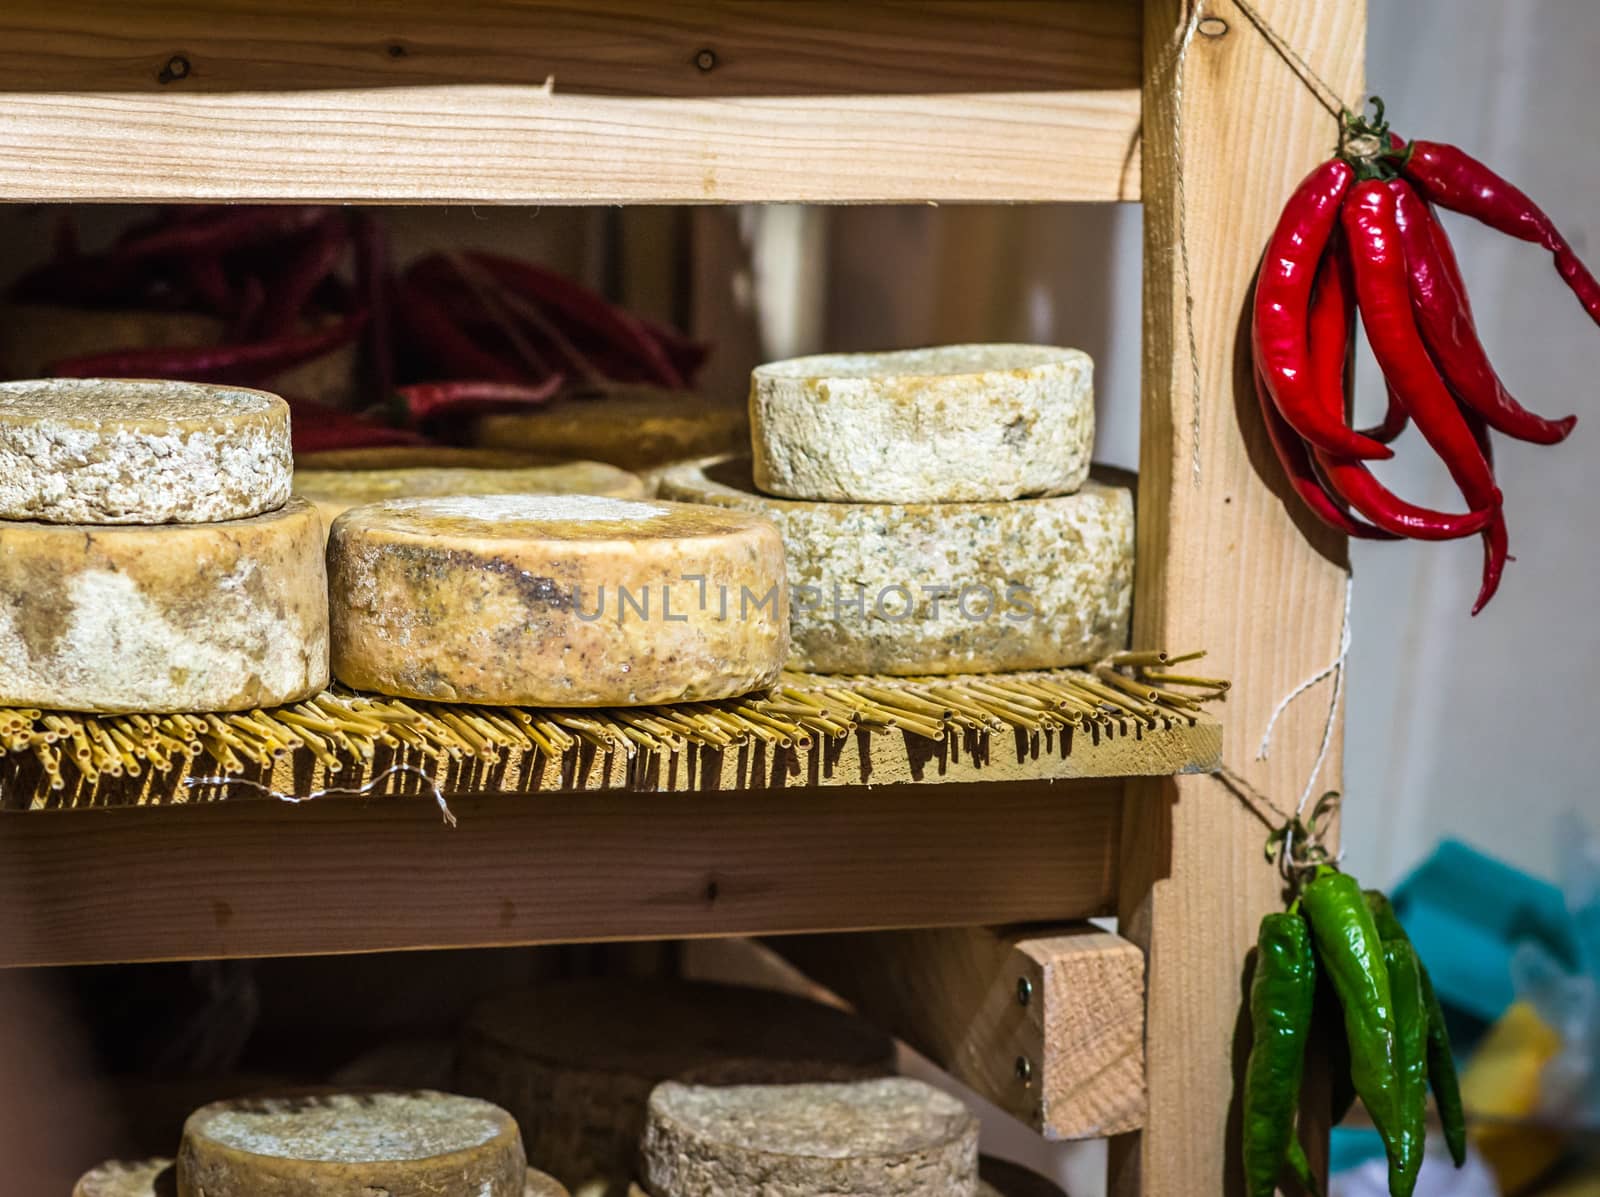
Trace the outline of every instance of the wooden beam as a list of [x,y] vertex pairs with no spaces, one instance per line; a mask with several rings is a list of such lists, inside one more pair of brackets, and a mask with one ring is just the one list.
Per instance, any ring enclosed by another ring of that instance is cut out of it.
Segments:
[[[1225,0],[1205,5],[1226,27],[1195,38],[1182,71],[1184,188],[1179,187],[1174,123],[1175,49],[1190,8],[1183,0],[1146,0],[1146,186],[1143,395],[1134,642],[1205,644],[1208,669],[1247,681],[1230,691],[1223,762],[1281,805],[1292,808],[1318,756],[1331,693],[1327,681],[1310,691],[1280,720],[1269,761],[1256,761],[1257,743],[1278,700],[1338,655],[1347,572],[1344,543],[1308,522],[1288,491],[1260,424],[1248,363],[1245,313],[1259,253],[1289,193],[1314,163],[1330,155],[1337,124],[1238,8]],[[1147,1070],[1149,1108],[1143,1132],[1113,1143],[1111,1191],[1123,1197],[1241,1193],[1238,1088],[1241,1067],[1243,970],[1262,913],[1282,905],[1280,881],[1262,853],[1269,828],[1218,778],[1133,784],[1124,829],[1118,927],[1148,951]],[[1365,0],[1255,0],[1256,9],[1350,102],[1361,95]],[[1339,787],[1338,728],[1318,789]],[[1325,1114],[1305,1121],[1312,1151],[1325,1159]],[[1186,328],[1191,306],[1200,378],[1197,396]],[[1186,294],[1179,243],[1186,228],[1190,284]],[[1190,427],[1199,407],[1199,451]]]
[[1108,911],[1114,898],[1114,861],[1120,824],[1120,786],[1107,783],[1022,783],[1004,786],[883,787],[729,795],[576,795],[459,799],[450,803],[460,825],[449,829],[431,802],[326,800],[299,805],[259,802],[166,808],[0,815],[0,966],[326,953],[934,925],[1084,917]]
[[1138,198],[1139,10],[1121,0],[860,4],[834,0],[645,3],[640,0],[473,0],[444,9],[429,0],[399,0],[339,9],[309,0],[238,0],[202,9],[172,0],[136,4],[22,0],[0,18],[0,200],[97,201],[259,200],[288,202],[578,204],[600,203],[1024,201]]
[[859,3],[854,0],[468,0],[444,6],[433,0],[364,0],[360,5],[330,5],[324,0],[217,0],[197,7],[191,0],[10,0],[0,18],[0,75],[9,90],[175,93],[247,91],[266,92],[476,83],[540,85],[550,77],[562,93],[659,97],[770,96],[1139,89],[1141,74],[1140,11],[1122,0],[920,0],[915,3]]
[[1019,1120],[1053,1139],[1082,1139],[1126,1132],[1142,1124],[1144,1109],[1144,966],[1142,950],[1111,933],[1084,925],[997,931],[975,928],[775,938],[768,944],[813,979]]

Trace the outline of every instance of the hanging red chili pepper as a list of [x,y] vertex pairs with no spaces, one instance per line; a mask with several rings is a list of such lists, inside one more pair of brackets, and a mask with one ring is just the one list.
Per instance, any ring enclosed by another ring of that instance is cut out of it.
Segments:
[[[1577,418],[1545,419],[1522,406],[1502,383],[1481,343],[1455,255],[1430,203],[1464,213],[1508,235],[1540,245],[1552,254],[1558,273],[1600,324],[1600,286],[1544,211],[1514,186],[1457,148],[1424,140],[1407,143],[1390,132],[1380,100],[1370,118],[1345,113],[1339,154],[1311,171],[1291,198],[1267,247],[1253,300],[1252,346],[1267,429],[1294,490],[1319,518],[1349,535],[1445,539],[1481,533],[1485,542],[1483,577],[1474,615],[1494,596],[1509,555],[1506,523],[1492,465],[1490,429],[1534,443],[1555,444],[1570,434]],[[1387,447],[1412,422],[1447,467],[1471,510],[1461,516],[1416,507],[1388,491],[1361,460],[1390,456]],[[1348,426],[1345,367],[1353,324],[1351,292],[1388,389],[1387,413],[1379,426],[1359,432]]]

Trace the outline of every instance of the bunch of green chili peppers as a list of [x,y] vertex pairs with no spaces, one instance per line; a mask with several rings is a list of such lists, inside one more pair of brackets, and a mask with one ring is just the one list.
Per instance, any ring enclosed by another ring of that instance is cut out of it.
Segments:
[[1250,999],[1253,1041],[1245,1078],[1243,1160],[1251,1197],[1271,1197],[1287,1170],[1310,1193],[1317,1187],[1294,1129],[1306,1052],[1314,1023],[1327,1025],[1333,1088],[1332,1121],[1339,1122],[1359,1095],[1385,1143],[1392,1197],[1410,1197],[1417,1182],[1424,1151],[1427,1090],[1431,1084],[1451,1158],[1460,1168],[1466,1153],[1464,1114],[1447,1031],[1428,975],[1383,893],[1362,889],[1352,876],[1319,864],[1289,911],[1263,917]]

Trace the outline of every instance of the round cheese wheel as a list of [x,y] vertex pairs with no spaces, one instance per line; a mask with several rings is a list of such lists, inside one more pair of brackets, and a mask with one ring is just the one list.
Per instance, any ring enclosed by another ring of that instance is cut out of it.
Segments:
[[637,472],[666,463],[748,449],[749,421],[744,405],[710,401],[693,393],[631,388],[600,397],[566,399],[524,411],[492,414],[480,418],[474,426],[473,441],[480,446],[525,450],[567,458],[580,458],[606,462]]
[[755,485],[764,492],[797,499],[905,503],[976,502],[1072,493],[1087,478],[1094,431],[1092,360],[1082,351],[1033,345],[977,344],[891,352],[807,356],[758,366],[752,375],[750,398]]
[[71,524],[124,524],[201,523],[245,518],[281,507],[291,492],[288,405],[274,395],[241,388],[169,382],[90,379],[51,379],[0,384],[0,518]]
[[644,1185],[659,1197],[716,1197],[736,1193],[761,1193],[765,1197],[815,1197],[819,1194],[850,1194],[854,1197],[978,1197],[978,1122],[958,1100],[921,1082],[903,1077],[843,1083],[716,1087],[665,1082],[652,1093],[640,1152]]
[[701,982],[607,978],[569,978],[546,982],[531,990],[499,996],[477,1007],[464,1027],[459,1061],[458,1086],[507,1108],[517,1118],[531,1157],[577,1192],[619,1193],[635,1171],[649,1094],[659,1082],[670,1079],[715,1084],[851,1080],[891,1074],[896,1053],[891,1038],[850,1014],[781,992]]
[[517,1126],[504,1110],[472,1098],[427,1091],[413,1091],[234,1100],[214,1103],[192,1113],[185,1125],[177,1165],[179,1197],[373,1197],[523,1197],[530,1181]]
[[1126,645],[1131,608],[1134,550],[1132,492],[1091,480],[1074,495],[996,503],[865,504],[774,499],[754,491],[748,460],[722,459],[677,467],[662,474],[660,493],[666,499],[703,503],[765,516],[781,528],[788,558],[793,656],[790,667],[824,673],[943,674],[1049,668],[1094,661]]
[[337,471],[363,471],[423,468],[501,469],[559,464],[560,459],[538,453],[454,446],[418,445],[383,445],[296,453],[294,461],[296,473],[314,470]]
[[328,551],[334,673],[350,687],[405,697],[459,702],[567,706],[638,705],[730,697],[773,685],[788,653],[788,614],[782,542],[774,525],[758,516],[686,505],[583,495],[485,495],[390,501],[349,510],[334,522]]
[[0,521],[0,704],[95,712],[197,712],[239,710],[299,701],[328,683],[328,621],[322,526],[314,508],[294,498],[277,511],[247,519],[207,525],[78,526]]
[[568,1189],[548,1174],[529,1168],[527,1174],[527,1183],[523,1197],[570,1197]]
[[633,498],[646,497],[645,483],[636,475],[604,463],[576,461],[525,468],[421,467],[386,470],[297,470],[294,476],[294,493],[315,504],[326,526],[350,507],[397,498],[482,494],[586,494]]
[[78,1179],[72,1191],[72,1197],[175,1197],[176,1181],[171,1159],[153,1159],[139,1162],[110,1161],[100,1165]]
[[1063,1190],[1055,1183],[1017,1164],[991,1157],[983,1157],[980,1161],[980,1194],[984,1197],[1065,1197]]

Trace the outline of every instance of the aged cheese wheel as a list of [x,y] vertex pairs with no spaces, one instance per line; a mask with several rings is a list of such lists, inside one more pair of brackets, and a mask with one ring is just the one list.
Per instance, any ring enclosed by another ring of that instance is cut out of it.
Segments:
[[818,355],[765,364],[752,373],[750,397],[755,485],[764,492],[797,499],[898,503],[979,502],[1072,493],[1087,478],[1094,431],[1092,360],[1079,350],[1017,344],[979,344],[879,353]]
[[775,683],[787,654],[787,603],[782,542],[773,524],[757,516],[693,506],[584,495],[483,495],[390,501],[349,510],[333,524],[328,553],[334,672],[347,686],[399,696],[463,702],[569,706],[636,705],[730,697]]
[[736,1193],[759,1193],[766,1197],[817,1197],[822,1194],[849,1194],[853,1197],[978,1197],[977,1121],[957,1099],[908,1077],[840,1083],[717,1087],[664,1082],[651,1095],[641,1150],[642,1178],[656,1197],[716,1197]]
[[548,1174],[529,1168],[527,1174],[527,1182],[523,1197],[570,1197],[568,1189]]
[[484,1101],[429,1090],[235,1100],[213,1103],[193,1113],[185,1124],[177,1165],[179,1197],[373,1197],[522,1197],[530,1183],[518,1129],[508,1113]]
[[1017,1164],[991,1157],[982,1157],[979,1165],[981,1197],[1066,1197],[1062,1189],[1055,1183]]
[[632,388],[601,397],[563,400],[522,412],[491,414],[477,420],[472,439],[479,446],[524,450],[561,457],[604,461],[636,472],[671,462],[746,450],[749,443],[749,421],[744,405],[713,401],[691,393]]
[[463,1030],[458,1086],[511,1110],[520,1125],[532,1159],[577,1192],[621,1193],[634,1171],[650,1092],[662,1080],[691,1080],[709,1084],[847,1080],[886,1075],[894,1069],[894,1044],[885,1034],[844,1012],[780,992],[698,982],[571,977],[492,999],[476,1009]]
[[319,691],[328,681],[328,617],[322,526],[314,508],[293,498],[279,510],[247,519],[207,525],[81,526],[0,521],[0,704],[95,712],[194,712],[238,710],[297,701]]
[[451,446],[419,445],[384,445],[337,449],[328,449],[296,453],[294,460],[296,473],[315,470],[342,471],[392,470],[416,468],[459,468],[482,469],[519,468],[556,464],[561,460],[548,455],[518,451]]
[[51,379],[0,384],[0,518],[72,524],[146,524],[210,522],[245,518],[281,507],[289,495],[291,466],[288,405],[274,395],[242,388],[153,381],[86,379]]
[[79,1178],[72,1191],[72,1197],[175,1197],[176,1185],[173,1163],[170,1159],[153,1159],[139,1162],[110,1161],[99,1166]]
[[706,503],[770,517],[782,531],[788,558],[793,655],[790,667],[826,673],[941,674],[1060,667],[1098,659],[1126,643],[1131,605],[1134,546],[1132,493],[1091,479],[1075,495],[995,503],[927,504],[861,504],[774,499],[755,492],[746,459],[722,459],[677,467],[663,474],[659,493],[666,499]]
[[[183,348],[222,345],[229,331],[225,320],[197,313],[152,310],[85,308],[53,304],[25,302],[0,305],[0,369],[7,378],[38,378],[50,375],[54,364],[65,359],[112,352],[164,347]],[[277,375],[272,384],[285,394],[338,407],[353,407],[358,397],[359,369],[357,346],[352,343]]]
[[397,498],[482,494],[586,494],[633,498],[646,497],[646,486],[638,476],[605,463],[576,461],[525,468],[420,467],[389,470],[297,470],[294,477],[294,493],[315,504],[326,526],[350,507]]

